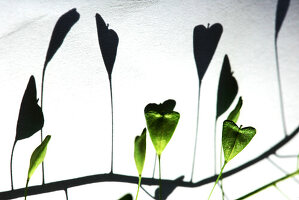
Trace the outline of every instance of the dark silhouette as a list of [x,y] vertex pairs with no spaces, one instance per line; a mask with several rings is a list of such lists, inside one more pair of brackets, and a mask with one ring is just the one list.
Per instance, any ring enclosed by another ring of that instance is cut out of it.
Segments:
[[144,113],[146,113],[150,111],[154,111],[165,114],[173,111],[174,108],[176,104],[175,100],[170,99],[165,101],[161,104],[159,104],[151,103],[146,106],[144,110]]
[[[28,196],[33,195],[62,190],[72,187],[94,183],[103,182],[116,182],[129,183],[136,184],[138,181],[138,177],[134,176],[123,175],[115,174],[96,174],[98,175],[93,175],[66,180],[48,183],[43,185],[34,186],[28,187]],[[299,126],[297,126],[295,130],[266,151],[255,158],[237,167],[227,171],[222,174],[222,178],[224,179],[241,171],[263,160],[276,153],[280,149],[293,139],[299,132]],[[202,186],[216,181],[218,174],[217,174],[201,180],[195,183],[178,180],[176,182],[177,187],[186,187],[193,188]],[[13,191],[8,191],[0,192],[0,199],[9,199],[21,197],[24,197],[25,188],[21,188]],[[142,185],[159,185],[159,179],[150,178],[142,177]],[[163,185],[168,185],[173,183],[173,180],[162,179],[161,181]]]
[[95,17],[96,17],[96,21],[98,37],[98,40],[102,55],[106,68],[106,69],[108,73],[109,79],[111,79],[112,72],[116,57],[119,40],[117,33],[112,29],[108,29],[109,25],[110,24],[106,24],[102,17],[97,13]]
[[238,91],[238,85],[236,80],[231,69],[229,59],[227,55],[225,55],[223,62],[220,78],[218,86],[217,101],[217,107],[216,118],[217,118],[223,114],[229,108],[236,96]]
[[[177,186],[177,182],[182,182],[184,178],[184,176],[180,176],[171,183],[166,185],[163,185],[162,195],[162,199],[165,200],[166,200],[171,193],[175,190]],[[159,186],[155,191],[155,199],[157,200],[159,199],[159,195],[160,191],[159,190]]]
[[286,124],[284,108],[283,98],[281,82],[279,65],[278,52],[277,44],[278,34],[280,30],[285,17],[287,13],[290,2],[290,0],[278,0],[276,12],[275,31],[275,36],[274,40],[275,52],[276,66],[277,78],[279,93],[280,107],[282,120],[282,124],[285,136],[287,135]]
[[16,136],[15,140],[21,140],[30,137],[42,128],[44,124],[44,119],[41,107],[38,104],[37,94],[36,89],[36,85],[34,76],[31,76],[26,89],[22,100],[18,119],[17,123]]
[[[43,71],[41,101],[41,107],[38,106],[38,100],[36,96],[36,87],[34,77],[31,76],[22,100],[17,126],[17,132],[11,155],[11,177],[12,191],[0,192],[0,199],[10,199],[24,196],[24,188],[14,190],[12,178],[12,162],[13,152],[17,141],[27,138],[31,136],[43,127],[44,121],[42,110],[44,77],[46,67],[62,43],[66,35],[71,28],[79,19],[79,15],[74,8],[60,17],[54,29],[47,54]],[[88,184],[100,182],[115,182],[134,183],[138,182],[138,177],[117,174],[113,174],[113,113],[112,92],[111,77],[117,51],[118,41],[118,36],[113,30],[109,30],[101,16],[97,14],[96,19],[100,46],[106,69],[108,73],[110,84],[112,116],[112,149],[111,170],[111,174],[99,174],[44,184],[44,174],[43,177],[43,185],[30,187],[29,195],[38,194],[55,191],[64,190],[68,199],[67,188]],[[221,36],[222,32],[222,27],[219,23],[207,28],[201,25],[194,28],[194,56],[197,67],[199,80],[198,105],[199,108],[200,87],[201,82],[212,58]],[[231,68],[227,54],[224,59],[219,82],[217,101],[217,106],[216,121],[230,106],[238,91],[238,85],[236,80],[232,75]],[[223,179],[241,171],[276,153],[282,147],[294,138],[299,133],[299,126],[289,135],[286,134],[286,128],[284,131],[286,135],[283,139],[268,150],[255,158],[245,163],[222,174]],[[290,0],[278,0],[276,13],[275,34],[275,48],[277,67],[277,71],[279,87],[281,108],[284,128],[285,126],[281,86],[277,50],[277,37],[287,12]],[[162,180],[163,187],[162,194],[164,200],[173,192],[176,187],[198,187],[215,181],[218,175],[215,175],[194,183],[192,182],[193,168],[192,169],[191,183],[183,181],[184,175],[174,180]],[[166,112],[172,111],[175,105],[171,99],[161,104],[148,106],[152,109],[162,110]],[[160,180],[152,178],[142,178],[143,185],[158,185]],[[61,31],[62,35],[57,34],[58,28],[56,28],[60,24],[66,32]],[[133,199],[132,195],[128,194],[120,199]],[[209,38],[211,34],[215,36],[213,41],[208,45]],[[207,34],[208,30],[212,31],[212,26],[219,27],[214,29],[215,32]],[[155,192],[155,198],[157,198],[160,191],[158,188]],[[195,48],[206,45],[206,50]],[[70,16],[69,21],[65,22],[61,19],[66,19]],[[197,138],[198,126],[197,123],[196,138]],[[70,20],[74,20],[72,25]],[[197,114],[197,121],[198,123],[198,112]],[[205,40],[198,38],[206,38]],[[51,40],[56,40],[56,43]]]
[[106,24],[102,17],[97,13],[95,17],[96,19],[97,30],[98,36],[98,40],[102,55],[106,68],[108,75],[110,88],[111,106],[112,126],[112,140],[111,161],[111,172],[109,173],[113,173],[113,134],[114,136],[113,129],[113,108],[112,77],[112,72],[116,57],[119,40],[117,33],[113,30],[112,29],[108,29],[109,24],[106,25]]
[[41,108],[38,104],[37,94],[36,89],[36,85],[34,76],[31,76],[28,83],[25,91],[23,97],[20,108],[16,131],[16,135],[12,150],[11,157],[10,172],[11,170],[11,186],[13,191],[12,165],[12,162],[14,149],[17,142],[19,140],[25,139],[31,137],[31,136],[42,128],[44,124],[44,120],[43,113]]
[[[53,30],[48,49],[44,65],[42,74],[41,93],[41,108],[43,108],[43,93],[45,74],[46,68],[48,64],[50,61],[62,44],[67,34],[75,23],[79,20],[80,15],[79,14],[76,10],[76,8],[74,8],[62,15],[58,20]],[[45,183],[44,174],[44,162],[42,162],[42,181],[43,185]],[[43,137],[42,130],[41,131],[41,142],[43,141]]]
[[214,172],[216,175],[216,157],[217,159],[216,152],[216,126],[217,120],[223,113],[227,111],[227,110],[230,106],[235,98],[238,92],[238,85],[236,80],[231,69],[229,59],[227,55],[225,55],[220,76],[218,87],[217,100],[217,106],[216,113],[215,126],[214,131],[215,129],[214,136]]
[[48,66],[47,65],[55,54],[62,44],[66,36],[74,24],[78,21],[80,16],[78,12],[77,13],[76,8],[74,8],[72,9],[61,16],[58,20],[53,30],[48,49],[45,61],[44,66]]
[[278,0],[276,12],[275,29],[275,40],[277,40],[278,34],[279,32],[286,15],[289,7],[290,1],[291,0]]
[[209,23],[207,29],[204,25],[199,25],[194,28],[193,35],[193,50],[198,74],[199,82],[198,94],[197,115],[196,131],[195,140],[193,158],[191,175],[191,179],[190,181],[192,182],[194,170],[196,153],[197,142],[198,132],[199,110],[200,100],[200,95],[201,83],[205,73],[209,65],[214,54],[218,44],[223,31],[222,25],[218,23],[215,24],[213,24],[210,28]]
[[198,74],[199,82],[201,82],[214,54],[223,31],[222,25],[218,23],[215,23],[210,28],[208,23],[207,29],[204,25],[199,25],[194,28],[193,35],[193,46],[194,56],[196,64]]
[[133,196],[131,194],[127,194],[125,195],[118,200],[133,200]]

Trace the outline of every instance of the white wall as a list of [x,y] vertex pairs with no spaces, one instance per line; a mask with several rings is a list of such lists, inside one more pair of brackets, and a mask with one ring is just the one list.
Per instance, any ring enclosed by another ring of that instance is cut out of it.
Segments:
[[[110,1],[81,1],[77,0],[44,2],[37,1],[0,1],[0,8],[0,100],[0,191],[10,190],[10,155],[15,136],[15,132],[20,103],[30,75],[35,75],[39,97],[43,64],[52,30],[58,18],[67,11],[75,7],[80,14],[80,19],[70,31],[63,44],[48,66],[45,79],[44,100],[44,114],[45,118],[44,133],[52,135],[45,162],[46,183],[110,171],[111,127],[110,99],[108,78],[99,47],[94,16],[96,12],[100,13],[106,21],[118,34],[120,39],[117,56],[112,77],[113,85],[115,121],[115,147],[114,172],[120,174],[137,175],[133,154],[133,145],[134,137],[141,132],[145,125],[143,110],[146,104],[152,102],[159,103],[170,98],[177,100],[176,110],[181,113],[181,119],[172,139],[162,154],[162,178],[174,179],[184,174],[186,182],[190,180],[195,133],[198,83],[197,74],[193,54],[192,33],[196,25],[220,22],[223,26],[224,31],[213,59],[203,80],[201,94],[198,144],[194,182],[213,175],[213,135],[218,81],[224,55],[228,53],[234,75],[238,79],[239,89],[238,97],[242,94],[244,101],[239,124],[255,126],[257,134],[248,147],[227,165],[226,171],[233,168],[262,153],[284,137],[280,111],[274,47],[274,32],[276,1],[197,1],[159,1],[155,0],[145,1],[122,0]],[[293,0],[279,34],[278,47],[287,129],[290,134],[298,125],[299,113],[298,105],[299,47],[299,1]],[[266,159],[256,165],[224,180],[224,188],[229,199],[234,199],[285,174]],[[69,199],[116,199],[128,192],[135,194],[138,185],[119,183],[99,183],[69,189]],[[29,139],[19,141],[15,150],[13,163],[14,182],[15,188],[24,188],[31,153],[41,140],[38,133]],[[168,199],[191,199],[206,198],[212,188],[211,184],[198,188],[177,188]],[[146,159],[143,176],[152,177],[154,150],[148,136]],[[277,186],[291,198],[299,198],[298,183],[291,179]],[[296,168],[296,158],[283,159],[272,156],[271,159],[287,172],[293,172]],[[282,199],[283,197],[274,187],[257,195],[252,199]],[[277,153],[285,155],[298,155],[298,137]],[[30,197],[27,199],[65,199],[64,191]],[[41,170],[39,169],[30,181],[30,185],[41,185]],[[217,127],[217,142],[221,140],[221,125],[227,113],[220,118]],[[141,189],[139,199],[151,199]],[[220,190],[216,187],[214,198],[220,199]],[[153,195],[156,187],[145,187]]]

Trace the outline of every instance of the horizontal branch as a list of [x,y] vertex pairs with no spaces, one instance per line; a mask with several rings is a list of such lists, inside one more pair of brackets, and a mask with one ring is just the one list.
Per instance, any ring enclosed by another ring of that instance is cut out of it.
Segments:
[[[42,185],[28,187],[28,195],[34,195],[63,190],[73,187],[94,183],[105,182],[120,182],[127,183],[138,184],[138,177],[118,174],[101,174],[93,175],[71,179],[53,182]],[[298,134],[299,130],[299,125],[292,133],[284,138],[279,142],[268,150],[259,156],[238,167],[223,173],[222,176],[224,178],[228,177],[245,169],[253,165],[275,153],[279,149],[289,142],[293,138]],[[197,187],[214,182],[217,179],[218,175],[212,176],[197,182],[188,182],[180,180],[174,180],[162,179],[161,181],[163,185],[173,185],[179,187],[186,187],[193,188]],[[24,197],[25,188],[16,189],[8,191],[0,192],[0,199],[11,199],[20,197]],[[142,178],[142,185],[159,185],[159,180],[154,178]]]

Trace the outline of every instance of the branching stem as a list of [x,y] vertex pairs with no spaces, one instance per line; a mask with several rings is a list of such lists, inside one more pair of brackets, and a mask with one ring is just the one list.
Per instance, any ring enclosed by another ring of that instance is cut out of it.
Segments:
[[223,170],[227,163],[228,162],[224,162],[224,164],[216,180],[212,189],[208,198],[208,200],[209,200],[215,187],[219,180],[222,175]]
[[278,183],[294,176],[299,174],[299,170],[296,170],[296,171],[285,176],[269,183],[249,193],[237,199],[238,200],[246,199],[247,198],[254,195],[255,194],[264,190],[268,188],[269,187],[274,186]]
[[138,187],[136,196],[136,200],[137,200],[139,192],[141,181],[141,175],[139,175]]

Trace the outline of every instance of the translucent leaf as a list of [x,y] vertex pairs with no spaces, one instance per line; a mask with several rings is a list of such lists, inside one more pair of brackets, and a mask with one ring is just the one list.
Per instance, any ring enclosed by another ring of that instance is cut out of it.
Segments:
[[172,112],[176,104],[176,102],[174,100],[170,99],[168,100],[167,100],[161,104],[158,105],[153,103],[148,104],[145,108],[145,113],[151,111],[155,111],[161,113],[167,113]]
[[74,7],[73,9],[72,9],[61,16],[58,20],[53,30],[48,49],[44,66],[46,67],[46,66],[50,61],[62,44],[67,34],[75,23],[79,20],[80,15],[79,14]]
[[112,29],[108,29],[109,24],[107,26],[103,18],[97,13],[95,17],[96,17],[97,32],[98,34],[98,40],[102,55],[106,68],[106,69],[108,73],[109,79],[111,79],[112,72],[114,64],[116,57],[119,40],[117,33]]
[[178,123],[180,117],[180,113],[167,109],[163,109],[166,107],[170,108],[169,107],[165,105],[175,100],[169,100],[167,101],[166,101],[162,104],[157,105],[149,104],[145,109],[145,116],[148,130],[153,144],[158,155],[162,155],[161,154],[166,146],[170,140],[175,130]]
[[133,200],[133,196],[131,194],[127,194],[125,195],[118,200]]
[[238,90],[238,85],[236,80],[232,73],[230,64],[229,59],[227,55],[225,55],[219,80],[217,98],[217,106],[216,119],[224,113],[229,108],[237,94]]
[[138,172],[138,173],[140,177],[142,173],[145,160],[146,152],[146,128],[144,128],[142,134],[140,136],[136,136],[135,140],[134,151],[134,156],[135,162]]
[[235,108],[229,115],[227,119],[227,120],[234,121],[232,122],[237,123],[240,113],[240,110],[242,106],[243,102],[242,97],[240,97],[238,102]]
[[43,141],[34,151],[31,156],[30,160],[30,164],[28,172],[28,180],[30,179],[36,169],[39,165],[39,164],[43,162],[44,159],[46,154],[47,148],[48,143],[51,137],[50,135],[47,135],[45,139]]
[[31,136],[42,128],[44,124],[44,120],[43,113],[41,108],[38,104],[38,101],[36,91],[36,85],[34,76],[31,76],[24,94],[21,104],[17,123],[16,136],[15,141],[20,140],[31,137]]
[[214,54],[221,36],[223,31],[222,25],[218,23],[215,23],[217,24],[213,24],[210,28],[208,24],[207,29],[204,25],[199,25],[194,28],[193,35],[193,44],[194,56],[197,68],[198,76],[198,77],[200,81],[201,82]]
[[224,153],[225,161],[228,162],[244,149],[249,143],[256,133],[256,129],[252,127],[239,128],[233,121],[226,120],[223,124],[222,141],[223,149]]

